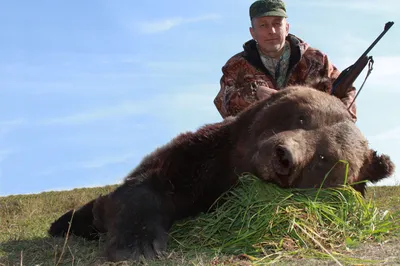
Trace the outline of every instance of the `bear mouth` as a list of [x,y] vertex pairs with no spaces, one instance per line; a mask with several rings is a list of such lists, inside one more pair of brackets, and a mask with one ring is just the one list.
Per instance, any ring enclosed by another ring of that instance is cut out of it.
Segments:
[[276,164],[273,164],[275,178],[272,178],[282,187],[288,188],[291,186],[290,183],[291,177],[293,173],[292,174],[292,170],[286,170],[283,172],[281,168],[275,168],[277,167]]

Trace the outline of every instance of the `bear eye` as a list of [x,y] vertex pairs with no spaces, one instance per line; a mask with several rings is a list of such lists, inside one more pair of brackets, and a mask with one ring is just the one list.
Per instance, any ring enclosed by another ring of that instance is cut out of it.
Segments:
[[297,119],[298,119],[298,123],[303,126],[306,124],[306,120],[304,116],[303,115],[299,115]]
[[318,157],[321,161],[324,161],[325,160],[325,156],[323,154],[319,154]]

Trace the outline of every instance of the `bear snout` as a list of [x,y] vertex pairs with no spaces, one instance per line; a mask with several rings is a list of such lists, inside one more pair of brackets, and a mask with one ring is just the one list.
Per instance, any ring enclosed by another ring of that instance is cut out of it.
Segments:
[[293,167],[294,163],[293,153],[290,151],[288,147],[281,145],[277,145],[274,150],[274,154],[272,163],[275,171],[279,176],[289,176]]
[[303,135],[295,135],[280,141],[276,144],[272,150],[272,158],[271,162],[273,170],[275,177],[275,181],[284,187],[291,187],[298,177],[305,163],[308,159],[306,145],[302,143],[298,137],[300,137]]

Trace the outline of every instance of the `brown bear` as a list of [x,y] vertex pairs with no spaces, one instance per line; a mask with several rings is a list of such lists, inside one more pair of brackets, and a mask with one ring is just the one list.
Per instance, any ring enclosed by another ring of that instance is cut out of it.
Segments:
[[[223,193],[234,186],[242,173],[250,173],[267,182],[273,182],[284,188],[299,188],[328,187],[343,185],[345,178],[345,165],[337,161],[342,160],[349,162],[348,182],[369,181],[376,182],[391,175],[395,166],[387,155],[379,155],[369,147],[367,141],[354,123],[348,111],[340,100],[328,94],[309,87],[293,86],[280,91],[269,99],[258,102],[243,111],[236,117],[231,117],[221,122],[203,126],[195,132],[183,133],[164,146],[159,148],[144,158],[142,162],[127,176],[122,184],[109,194],[93,200],[75,211],[70,229],[70,233],[90,239],[98,238],[98,233],[107,233],[106,254],[108,260],[113,261],[128,259],[137,259],[141,254],[150,259],[161,254],[166,250],[169,229],[175,221],[207,211],[216,199]],[[70,210],[51,225],[48,233],[53,236],[65,236],[74,210]],[[364,194],[366,183],[354,185],[355,189]]]

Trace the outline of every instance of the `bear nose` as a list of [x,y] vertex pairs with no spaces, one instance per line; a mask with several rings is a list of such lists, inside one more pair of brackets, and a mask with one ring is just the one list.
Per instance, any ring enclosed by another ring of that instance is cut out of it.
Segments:
[[294,163],[294,160],[292,152],[286,147],[282,145],[278,145],[275,149],[276,160],[275,161],[275,169],[278,174],[283,175],[289,175]]

